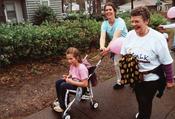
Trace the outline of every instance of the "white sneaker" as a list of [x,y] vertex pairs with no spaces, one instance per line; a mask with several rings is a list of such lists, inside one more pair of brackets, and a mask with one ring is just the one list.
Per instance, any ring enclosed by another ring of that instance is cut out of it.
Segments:
[[58,100],[55,100],[53,103],[53,107],[60,106],[60,104]]
[[137,114],[136,112],[135,118],[137,119],[139,115],[139,111]]
[[64,110],[58,105],[59,106],[55,106],[53,109],[57,112],[63,112]]

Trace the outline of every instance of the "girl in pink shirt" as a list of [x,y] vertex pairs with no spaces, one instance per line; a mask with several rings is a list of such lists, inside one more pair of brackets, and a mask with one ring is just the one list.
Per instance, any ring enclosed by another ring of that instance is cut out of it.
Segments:
[[58,100],[59,101],[55,102],[54,107],[53,109],[58,112],[63,112],[66,108],[66,102],[68,102],[69,96],[65,101],[65,96],[68,89],[71,90],[76,90],[78,86],[79,87],[87,87],[88,85],[88,71],[87,67],[83,64],[78,49],[74,48],[75,47],[71,47],[67,49],[66,53],[66,57],[70,65],[69,74],[67,75],[63,75],[63,78],[57,81],[56,82],[56,89]]

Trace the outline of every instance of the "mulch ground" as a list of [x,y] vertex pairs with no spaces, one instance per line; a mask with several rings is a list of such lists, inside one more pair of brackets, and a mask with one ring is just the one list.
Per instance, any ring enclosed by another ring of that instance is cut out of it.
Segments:
[[[62,75],[63,74],[68,71],[67,61],[63,58],[52,58],[50,59],[45,59],[38,61],[28,61],[21,63],[16,64],[4,69],[0,69],[0,119],[20,119],[31,114],[41,110],[50,105],[56,97],[55,88],[55,81],[59,79]],[[97,75],[100,83],[115,76],[115,72],[114,69],[113,64],[109,56],[106,56],[101,63],[96,72]],[[90,63],[95,64],[99,61],[100,57],[97,53],[90,53],[88,58]]]

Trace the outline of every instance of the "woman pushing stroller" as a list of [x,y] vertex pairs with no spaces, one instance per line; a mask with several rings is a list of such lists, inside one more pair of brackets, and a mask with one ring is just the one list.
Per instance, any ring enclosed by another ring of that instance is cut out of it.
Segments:
[[[71,47],[69,48],[68,48],[66,52],[66,56],[67,60],[70,65],[69,74],[67,75],[63,75],[63,78],[57,81],[56,82],[56,90],[58,101],[54,102],[54,106],[53,109],[57,112],[63,112],[66,108],[66,102],[65,98],[67,90],[76,90],[78,86],[79,87],[87,87],[88,85],[88,70],[87,68],[82,62],[79,50],[77,48]],[[67,100],[67,102],[69,98],[68,96]]]

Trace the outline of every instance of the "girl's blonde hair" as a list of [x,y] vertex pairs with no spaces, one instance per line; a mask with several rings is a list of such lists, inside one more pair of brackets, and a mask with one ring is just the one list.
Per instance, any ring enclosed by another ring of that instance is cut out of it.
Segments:
[[80,53],[78,49],[73,47],[69,47],[66,52],[66,56],[68,54],[72,54],[74,58],[76,58],[80,64],[81,63],[82,63],[81,57]]

